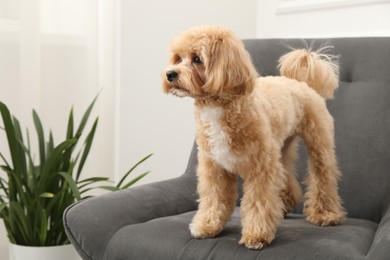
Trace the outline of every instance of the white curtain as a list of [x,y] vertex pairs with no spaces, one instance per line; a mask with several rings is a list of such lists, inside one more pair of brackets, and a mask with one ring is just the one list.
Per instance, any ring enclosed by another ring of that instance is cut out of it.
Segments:
[[[119,53],[118,32],[119,0],[0,0],[0,98],[19,119],[24,127],[29,127],[31,140],[36,138],[33,129],[31,112],[33,108],[37,110],[44,124],[46,135],[51,128],[57,143],[65,137],[68,113],[73,104],[76,123],[81,118],[82,114],[96,95],[100,92],[94,116],[99,116],[99,124],[98,129],[87,165],[84,172],[84,176],[101,176],[114,177],[114,170],[116,122],[116,95],[118,87],[118,62]],[[1,222],[0,227],[0,259],[7,259],[7,242],[4,228]],[[0,132],[0,149],[4,154],[7,149],[4,132]]]

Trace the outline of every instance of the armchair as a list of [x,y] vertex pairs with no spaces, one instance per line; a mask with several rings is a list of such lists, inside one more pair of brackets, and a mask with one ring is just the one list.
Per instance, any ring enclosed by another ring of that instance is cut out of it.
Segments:
[[[319,44],[325,42],[335,47],[332,52],[340,56],[340,85],[333,100],[328,101],[327,105],[335,120],[336,142],[336,150],[342,177],[339,184],[340,193],[349,216],[341,225],[329,227],[318,227],[307,222],[302,214],[302,204],[279,224],[275,239],[271,245],[260,251],[250,250],[238,244],[241,235],[240,218],[238,206],[222,232],[216,238],[200,240],[191,238],[188,225],[197,209],[196,178],[197,148],[194,144],[187,168],[182,176],[174,179],[140,186],[75,203],[68,208],[64,214],[64,224],[69,239],[83,259],[218,259],[390,259],[390,56],[390,38],[344,38],[307,40],[308,43]],[[260,75],[278,75],[277,60],[287,51],[282,42],[295,47],[304,47],[301,40],[251,39],[244,42]],[[301,182],[306,174],[306,152],[301,144],[300,161],[296,164],[298,177]],[[239,196],[236,206],[240,204],[241,188],[239,183]]]

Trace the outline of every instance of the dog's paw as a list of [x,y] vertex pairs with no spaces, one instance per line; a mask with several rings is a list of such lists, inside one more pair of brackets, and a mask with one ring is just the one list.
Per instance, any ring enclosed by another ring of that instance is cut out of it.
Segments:
[[221,232],[222,228],[218,227],[211,226],[211,225],[195,223],[191,223],[189,226],[189,227],[192,237],[199,239],[213,238],[214,237]]
[[243,234],[241,239],[239,242],[239,244],[243,245],[248,248],[254,250],[260,250],[264,247],[268,245],[272,242],[274,238],[274,234],[272,233],[265,235],[249,235]]
[[343,211],[336,212],[320,211],[314,211],[310,213],[307,213],[307,215],[306,219],[310,222],[315,225],[322,226],[334,226],[340,224],[346,217],[346,213]]

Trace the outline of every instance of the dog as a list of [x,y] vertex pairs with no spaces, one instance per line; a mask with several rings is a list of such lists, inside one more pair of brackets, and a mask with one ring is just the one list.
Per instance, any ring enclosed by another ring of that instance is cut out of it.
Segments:
[[280,58],[279,67],[282,76],[259,77],[243,44],[230,30],[214,26],[190,28],[171,42],[171,57],[169,65],[162,75],[163,92],[180,97],[192,97],[195,101],[195,114],[197,126],[196,139],[198,146],[198,166],[197,170],[199,202],[198,210],[189,227],[193,237],[201,239],[214,237],[222,231],[225,224],[229,219],[236,205],[236,189],[237,175],[243,179],[243,195],[240,205],[242,228],[242,236],[239,243],[251,249],[260,249],[274,241],[277,223],[298,204],[302,196],[301,188],[295,176],[294,163],[297,157],[298,138],[303,139],[308,149],[308,173],[305,181],[307,188],[304,197],[304,213],[308,221],[319,226],[337,225],[343,221],[346,215],[339,196],[337,184],[340,175],[335,154],[334,131],[333,119],[326,107],[325,99],[331,98],[338,85],[338,65],[331,56],[306,49],[293,50]]

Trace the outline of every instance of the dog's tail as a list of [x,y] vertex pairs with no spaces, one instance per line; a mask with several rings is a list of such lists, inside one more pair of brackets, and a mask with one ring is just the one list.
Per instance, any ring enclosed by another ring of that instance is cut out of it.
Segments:
[[278,67],[282,76],[283,76],[307,83],[312,88],[318,92],[324,99],[332,98],[335,90],[338,86],[339,78],[339,68],[336,56],[322,53],[325,50],[329,49],[331,47],[324,47],[317,51],[313,51],[309,49],[299,49],[293,50],[280,58]]

